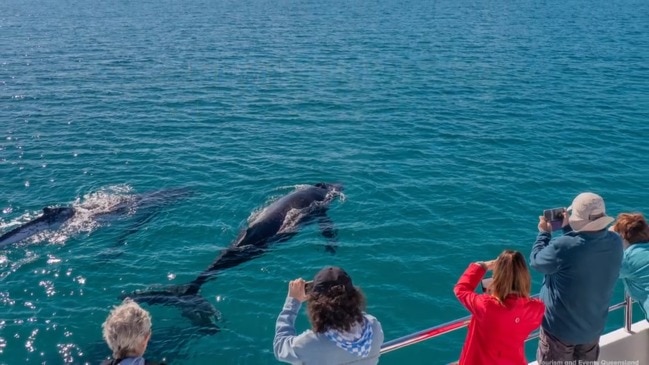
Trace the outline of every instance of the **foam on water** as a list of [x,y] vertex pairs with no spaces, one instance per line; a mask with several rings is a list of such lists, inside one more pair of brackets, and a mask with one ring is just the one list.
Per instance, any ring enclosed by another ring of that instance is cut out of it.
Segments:
[[[130,210],[124,216],[135,214],[134,195],[130,194],[133,189],[125,184],[103,188],[96,192],[89,193],[76,199],[71,204],[75,211],[74,215],[55,230],[44,230],[24,240],[23,244],[35,244],[44,243],[63,244],[70,238],[82,233],[89,234],[98,228],[107,225],[117,217],[108,215],[116,211],[120,207],[126,207]],[[37,218],[42,215],[42,211],[26,213],[6,223],[0,222],[0,229],[7,231]]]

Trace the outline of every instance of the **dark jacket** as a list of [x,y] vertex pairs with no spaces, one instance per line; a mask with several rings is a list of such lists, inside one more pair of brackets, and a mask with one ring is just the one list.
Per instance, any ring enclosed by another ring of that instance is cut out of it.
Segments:
[[564,235],[553,239],[550,233],[539,232],[530,257],[530,267],[545,275],[539,297],[547,307],[541,328],[565,343],[573,345],[590,343],[598,340],[604,330],[608,313],[608,309],[615,285],[619,275],[622,262],[623,250],[622,240],[617,234],[604,229],[597,232],[573,232],[568,224],[564,229]]

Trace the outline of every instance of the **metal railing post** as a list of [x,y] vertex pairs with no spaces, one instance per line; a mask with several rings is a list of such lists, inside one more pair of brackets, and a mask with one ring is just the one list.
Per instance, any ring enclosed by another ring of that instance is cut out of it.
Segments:
[[632,310],[633,308],[633,301],[630,296],[626,293],[625,294],[625,308],[624,315],[625,321],[624,326],[625,330],[629,333],[631,333],[631,329],[633,322]]

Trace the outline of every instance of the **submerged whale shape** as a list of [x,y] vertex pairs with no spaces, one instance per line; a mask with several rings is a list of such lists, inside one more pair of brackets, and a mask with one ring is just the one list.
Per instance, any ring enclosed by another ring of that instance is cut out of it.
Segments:
[[[94,211],[92,207],[81,206],[55,207],[45,207],[41,216],[3,234],[0,238],[0,248],[12,244],[20,242],[40,233],[46,231],[57,230],[65,223],[74,217],[82,208],[86,213],[89,212],[94,219],[108,220],[117,216],[122,216],[136,210],[150,210],[154,207],[158,207],[188,196],[192,194],[191,190],[187,188],[173,188],[175,189],[160,190],[141,194],[125,198],[111,206]],[[129,234],[133,233],[152,218],[157,212],[152,210],[138,219],[136,223],[132,226],[120,237],[119,241],[123,242]]]
[[343,187],[339,184],[318,183],[301,190],[297,190],[277,200],[261,211],[238,236],[227,249],[223,250],[212,263],[189,284],[163,287],[156,287],[121,295],[120,300],[128,297],[139,303],[171,305],[181,308],[183,315],[207,332],[218,331],[215,323],[220,314],[208,301],[198,294],[200,287],[219,271],[236,266],[262,255],[271,244],[288,240],[296,234],[301,226],[318,220],[322,234],[329,241],[325,250],[334,253],[337,234],[332,222],[327,215],[328,206],[334,198],[340,195]]

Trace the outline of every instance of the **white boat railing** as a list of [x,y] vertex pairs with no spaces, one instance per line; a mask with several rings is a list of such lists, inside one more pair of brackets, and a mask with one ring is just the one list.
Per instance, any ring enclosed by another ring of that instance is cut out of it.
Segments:
[[[381,354],[389,352],[440,336],[468,326],[471,316],[467,316],[449,322],[416,332],[387,342],[382,345]],[[628,332],[631,332],[632,320],[632,314],[633,300],[627,295],[625,295],[625,301],[609,306],[609,312],[624,308],[625,312],[623,328]],[[527,341],[537,338],[539,332],[535,330],[527,339]],[[533,296],[538,298],[538,295]]]

